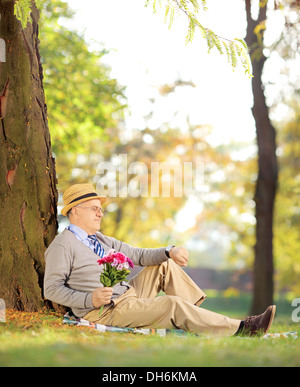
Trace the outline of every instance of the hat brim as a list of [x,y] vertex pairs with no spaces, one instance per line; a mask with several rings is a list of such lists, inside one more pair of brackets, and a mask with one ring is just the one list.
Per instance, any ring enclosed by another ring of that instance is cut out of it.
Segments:
[[107,199],[108,198],[101,196],[95,196],[88,199],[82,199],[75,201],[72,203],[66,206],[61,210],[61,214],[64,216],[66,216],[70,209],[81,203],[96,199],[99,199],[103,204]]

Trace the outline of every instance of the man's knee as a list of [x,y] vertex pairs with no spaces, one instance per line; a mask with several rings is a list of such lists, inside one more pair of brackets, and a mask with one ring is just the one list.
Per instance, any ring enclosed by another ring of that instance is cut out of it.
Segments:
[[181,304],[183,300],[182,299],[181,297],[177,296],[169,295],[165,295],[167,296],[163,296],[167,298],[168,303],[168,307],[171,309],[175,308]]
[[165,273],[170,272],[179,268],[179,267],[172,259],[168,259],[168,260],[164,262],[159,265],[159,266],[164,269],[163,270],[164,274],[167,274]]

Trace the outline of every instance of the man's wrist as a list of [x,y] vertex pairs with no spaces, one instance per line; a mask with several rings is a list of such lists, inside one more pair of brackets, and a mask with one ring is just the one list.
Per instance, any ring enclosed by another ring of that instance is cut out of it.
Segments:
[[170,245],[165,249],[165,253],[168,258],[170,258],[170,256],[171,250],[176,246],[174,245]]

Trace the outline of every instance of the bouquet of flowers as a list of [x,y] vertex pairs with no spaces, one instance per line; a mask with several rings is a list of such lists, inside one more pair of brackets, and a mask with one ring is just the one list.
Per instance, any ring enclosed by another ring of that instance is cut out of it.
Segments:
[[[113,287],[118,283],[126,279],[127,276],[130,272],[129,268],[133,268],[134,265],[130,258],[126,257],[123,253],[117,252],[117,253],[113,250],[109,250],[108,255],[96,261],[101,265],[104,265],[104,269],[100,276],[100,281],[104,287]],[[103,305],[99,310],[99,315],[101,315],[103,309]]]
[[130,258],[126,257],[123,253],[118,252],[114,252],[114,250],[110,250],[108,255],[98,260],[99,265],[104,265],[104,269],[100,276],[100,282],[106,287],[112,287],[118,283],[126,279],[127,276],[130,272],[129,268],[133,268],[134,265]]

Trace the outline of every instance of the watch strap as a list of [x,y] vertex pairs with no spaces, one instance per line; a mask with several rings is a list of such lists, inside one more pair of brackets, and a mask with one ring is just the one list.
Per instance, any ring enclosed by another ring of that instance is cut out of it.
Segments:
[[171,249],[175,247],[175,245],[170,245],[166,248],[165,253],[166,254],[169,259],[170,257],[170,251],[173,250]]

